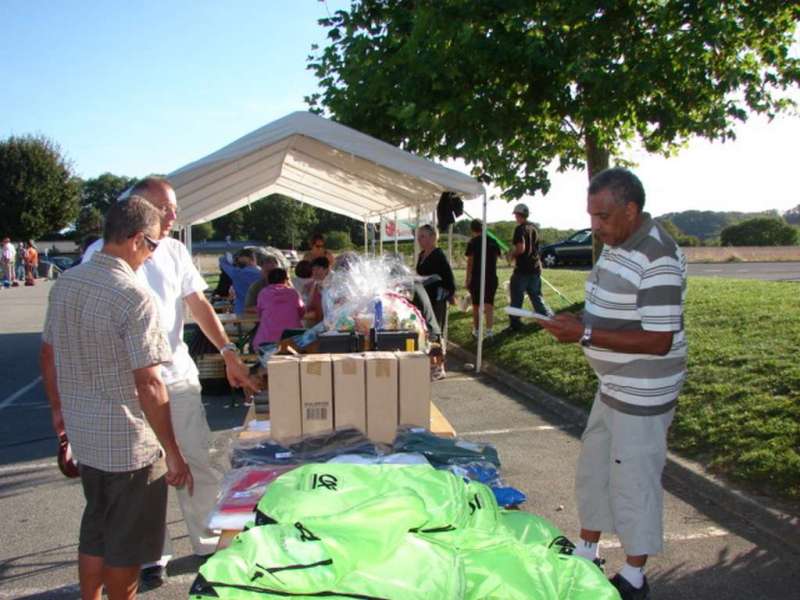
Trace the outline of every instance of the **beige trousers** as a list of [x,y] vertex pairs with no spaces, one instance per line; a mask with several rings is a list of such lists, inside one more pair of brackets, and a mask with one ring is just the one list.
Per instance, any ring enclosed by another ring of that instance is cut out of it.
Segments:
[[[219,489],[219,475],[212,467],[209,454],[211,435],[201,397],[201,387],[198,381],[187,380],[175,383],[167,386],[170,404],[172,421],[175,436],[184,457],[190,467],[194,483],[194,490],[191,496],[185,488],[169,488],[176,492],[193,550],[196,555],[208,555],[215,551],[218,540],[218,536],[206,528],[209,514],[214,507]],[[169,534],[165,542],[164,556],[172,555]]]

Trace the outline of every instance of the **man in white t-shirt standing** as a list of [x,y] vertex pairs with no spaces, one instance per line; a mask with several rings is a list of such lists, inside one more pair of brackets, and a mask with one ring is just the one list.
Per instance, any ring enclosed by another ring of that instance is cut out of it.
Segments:
[[[177,490],[178,497],[194,553],[203,558],[215,550],[218,539],[206,526],[207,516],[214,506],[219,487],[217,474],[211,466],[209,454],[210,432],[202,402],[198,371],[183,340],[183,330],[186,305],[190,309],[196,324],[223,355],[228,380],[232,387],[244,387],[253,393],[248,376],[248,370],[239,357],[237,347],[230,342],[215,312],[203,293],[208,286],[192,262],[190,254],[184,244],[169,235],[177,216],[176,193],[168,182],[163,178],[147,177],[119,197],[121,202],[130,195],[142,196],[162,212],[161,240],[151,258],[137,272],[137,276],[149,288],[156,303],[162,328],[170,344],[173,356],[172,363],[162,366],[162,377],[168,389],[175,436],[193,474],[194,490],[191,495],[185,490]],[[153,565],[143,565],[142,582],[149,590],[163,584],[166,564],[172,553],[169,534],[167,535],[162,560]],[[87,261],[94,252],[102,248],[102,239],[87,248],[82,261]]]

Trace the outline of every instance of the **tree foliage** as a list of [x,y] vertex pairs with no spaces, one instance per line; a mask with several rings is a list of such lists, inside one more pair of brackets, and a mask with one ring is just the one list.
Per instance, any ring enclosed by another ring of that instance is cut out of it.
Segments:
[[793,225],[800,225],[800,203],[797,206],[784,212],[783,217],[786,222]]
[[71,168],[55,143],[42,136],[13,136],[0,143],[0,233],[16,239],[35,239],[50,231],[58,231],[73,221],[78,214],[79,202],[79,180],[73,176]]
[[111,205],[120,195],[124,191],[128,188],[135,182],[135,178],[131,178],[126,176],[121,176],[106,172],[95,178],[84,181],[81,192],[81,206],[92,206],[98,209],[103,215]]
[[325,234],[326,247],[333,251],[340,251],[352,248],[352,244],[349,232],[345,231],[330,231]]
[[711,211],[690,210],[663,214],[657,218],[661,221],[670,221],[685,235],[697,237],[705,243],[714,238],[718,237],[724,228],[754,218],[761,217],[775,219],[781,217],[776,210],[770,210],[748,213],[732,211]]
[[657,219],[679,246],[700,246],[701,242],[698,237],[686,234],[677,227],[671,220],[661,217],[657,218]]
[[212,238],[214,234],[214,228],[211,222],[207,222],[192,226],[192,241],[204,241]]
[[609,157],[623,157],[628,144],[638,139],[647,151],[670,155],[692,136],[720,139],[734,138],[734,124],[747,119],[748,110],[771,116],[791,106],[780,94],[800,81],[800,60],[789,54],[800,12],[799,3],[782,0],[697,0],[628,0],[616,2],[545,0],[478,2],[471,0],[354,0],[351,7],[319,22],[328,29],[328,47],[314,48],[308,62],[323,91],[306,99],[312,109],[396,145],[430,157],[464,159],[478,178],[495,183],[508,199],[550,189],[547,167],[555,160],[561,170],[588,167],[589,176],[608,165]]
[[229,236],[234,240],[252,239],[278,247],[287,248],[307,248],[310,237],[315,233],[327,235],[333,231],[345,232],[347,236],[347,243],[363,244],[363,223],[359,221],[305,204],[282,195],[276,194],[257,201],[213,221],[214,231],[213,238],[221,240]]
[[90,236],[98,236],[102,235],[104,220],[104,214],[95,206],[90,204],[81,207],[75,226],[75,240],[79,245],[83,245],[84,241]]
[[798,237],[798,232],[795,228],[781,220],[772,218],[754,218],[725,228],[721,234],[721,242],[723,246],[775,246],[796,245]]

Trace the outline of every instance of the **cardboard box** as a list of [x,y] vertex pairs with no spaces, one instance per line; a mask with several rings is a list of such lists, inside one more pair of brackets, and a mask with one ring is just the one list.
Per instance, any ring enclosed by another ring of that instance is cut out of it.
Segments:
[[366,374],[367,435],[371,440],[386,443],[393,443],[398,423],[398,380],[397,359],[394,353],[388,352],[372,352],[364,354]]
[[309,354],[300,357],[300,381],[302,417],[302,435],[309,435],[333,430],[333,386],[331,354]]
[[334,428],[354,427],[367,434],[366,411],[365,362],[363,354],[331,354],[333,374],[334,396]]
[[297,356],[272,356],[267,364],[271,430],[271,436],[276,440],[280,441],[301,436],[302,434],[300,376],[300,362]]
[[396,352],[398,367],[398,374],[399,424],[430,428],[431,402],[430,359],[424,352]]

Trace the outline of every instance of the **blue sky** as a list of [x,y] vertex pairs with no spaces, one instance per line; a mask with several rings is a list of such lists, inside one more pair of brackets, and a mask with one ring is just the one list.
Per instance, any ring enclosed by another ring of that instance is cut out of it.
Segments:
[[[316,23],[330,11],[349,6],[348,1],[288,0],[174,0],[126,2],[119,0],[0,0],[0,139],[13,134],[44,134],[58,143],[81,177],[93,177],[107,171],[130,176],[170,172],[283,115],[307,108],[302,98],[316,90],[316,80],[305,67],[312,43],[325,44],[325,30]],[[788,209],[800,203],[800,194],[792,176],[797,168],[800,118],[784,117],[770,125],[758,117],[740,129],[737,143],[694,142],[677,158],[666,160],[631,152],[648,192],[648,206],[653,214],[690,209],[755,211],[769,208]],[[529,199],[534,219],[547,226],[585,227],[585,174],[554,175],[551,193]],[[490,203],[490,221],[509,217],[505,201]],[[477,213],[480,207],[470,204],[470,212]]]

